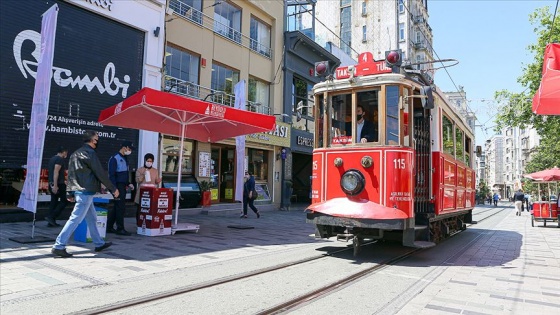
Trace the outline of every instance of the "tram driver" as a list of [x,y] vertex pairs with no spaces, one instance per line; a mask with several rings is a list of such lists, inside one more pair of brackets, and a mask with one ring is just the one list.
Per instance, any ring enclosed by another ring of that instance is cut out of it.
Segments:
[[[376,124],[372,122],[365,119],[366,112],[362,105],[357,105],[356,112],[356,120],[357,132],[356,143],[378,142],[378,132]],[[351,137],[352,133],[352,123],[349,121],[346,125],[346,135]]]

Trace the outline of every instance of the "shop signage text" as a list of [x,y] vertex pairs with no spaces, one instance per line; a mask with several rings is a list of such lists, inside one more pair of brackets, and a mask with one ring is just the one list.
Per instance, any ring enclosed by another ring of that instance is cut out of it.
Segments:
[[289,127],[277,124],[276,123],[275,128],[273,131],[268,132],[268,134],[284,138],[287,138],[288,136],[288,128]]
[[301,136],[297,136],[297,144],[303,146],[309,147],[313,147],[314,141],[312,138],[303,137]]
[[[96,87],[100,94],[106,93],[112,96],[117,95],[120,91],[122,97],[126,99],[130,80],[130,75],[124,75],[122,81],[116,77],[116,69],[114,63],[110,62],[106,65],[104,72],[103,83],[96,77],[90,79],[88,75],[72,77],[72,70],[53,66],[53,80],[58,86],[65,87],[69,86],[73,88],[77,86],[80,90],[85,87],[89,93]],[[41,43],[41,34],[32,30],[24,30],[18,34],[14,40],[13,49],[15,61],[24,78],[28,78],[28,74],[36,79],[36,69],[40,55]],[[35,60],[23,60],[21,52],[25,41],[28,40],[34,43],[34,50],[31,54]]]
[[114,2],[111,0],[86,0],[84,1],[90,3],[107,10],[111,11],[112,2]]

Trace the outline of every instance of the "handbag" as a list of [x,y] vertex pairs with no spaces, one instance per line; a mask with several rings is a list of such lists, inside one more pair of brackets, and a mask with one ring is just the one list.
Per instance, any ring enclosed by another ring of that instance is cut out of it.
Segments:
[[252,193],[252,199],[255,200],[258,198],[258,194],[256,190],[253,190]]

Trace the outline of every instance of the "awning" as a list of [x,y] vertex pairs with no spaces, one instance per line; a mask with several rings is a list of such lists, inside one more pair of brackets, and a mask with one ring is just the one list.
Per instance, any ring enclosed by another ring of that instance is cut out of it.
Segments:
[[532,110],[535,114],[542,115],[560,115],[560,44],[556,43],[552,43],[547,45],[544,56],[542,75],[540,86],[533,99]]

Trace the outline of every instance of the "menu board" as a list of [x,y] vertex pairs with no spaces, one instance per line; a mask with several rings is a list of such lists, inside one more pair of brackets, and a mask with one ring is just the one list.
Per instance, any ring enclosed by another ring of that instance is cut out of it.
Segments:
[[210,177],[211,165],[211,156],[209,152],[199,152],[199,176],[202,177]]

